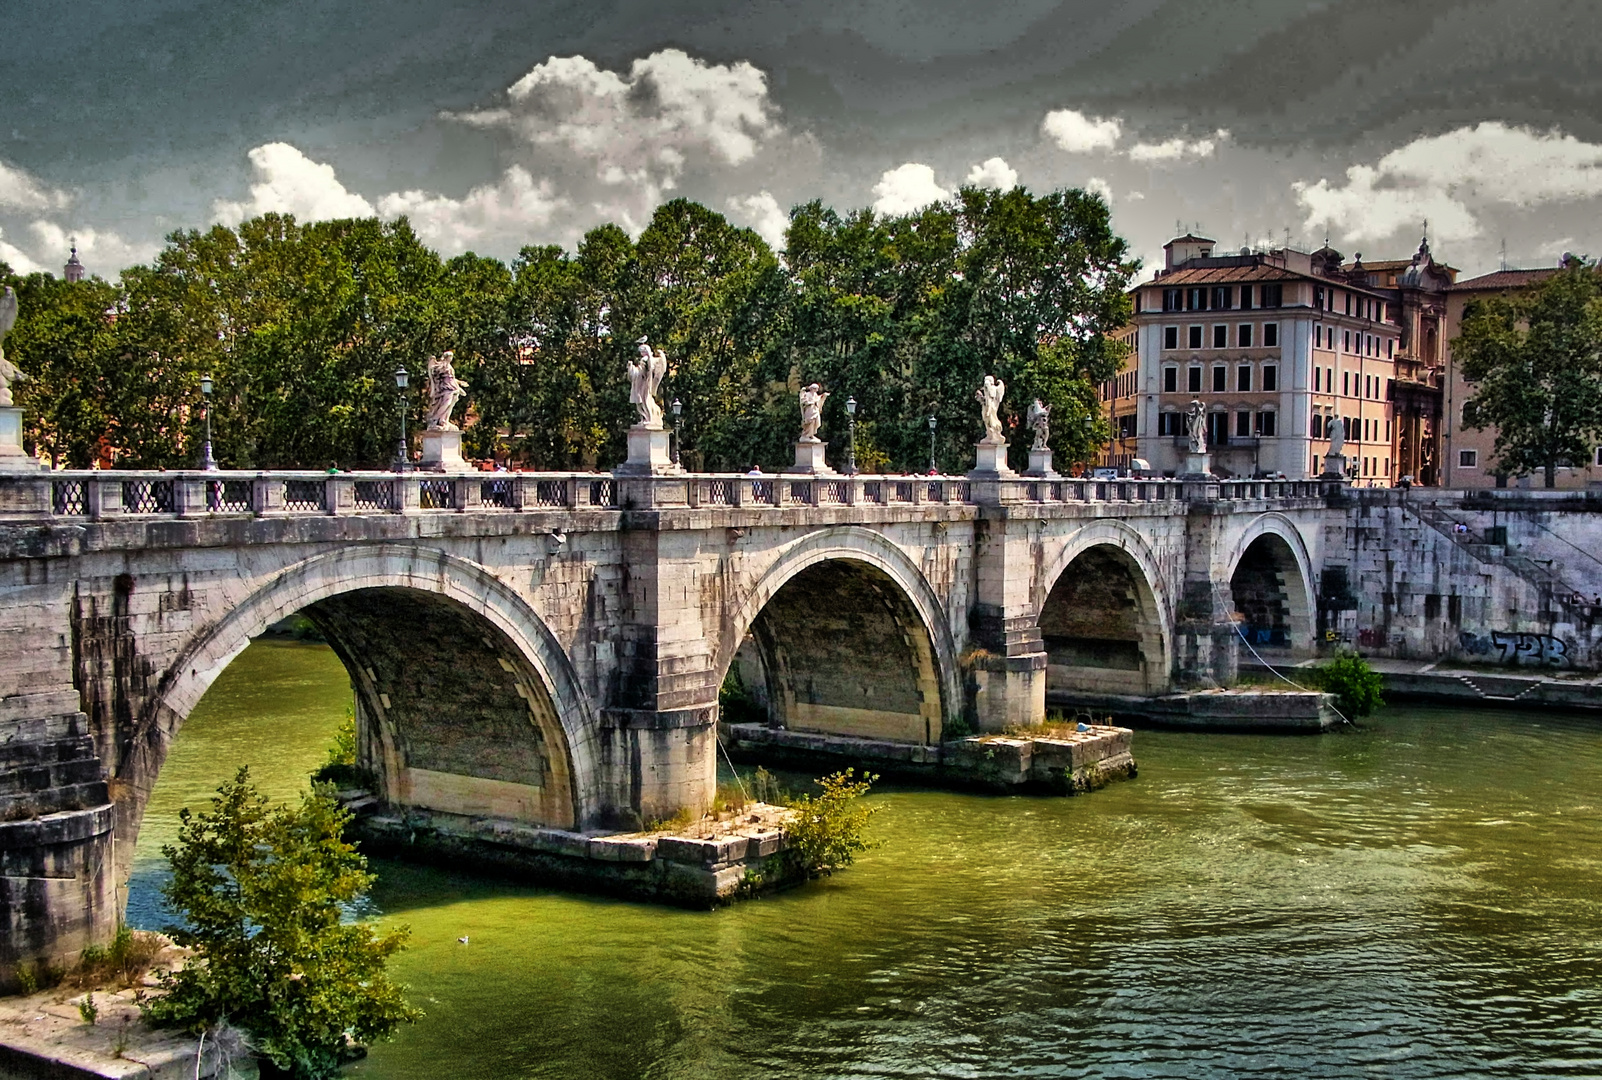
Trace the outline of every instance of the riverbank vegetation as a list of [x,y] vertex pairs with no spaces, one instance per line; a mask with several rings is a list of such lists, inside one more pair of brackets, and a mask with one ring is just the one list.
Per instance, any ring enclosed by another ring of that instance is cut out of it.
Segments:
[[1346,652],[1308,671],[1306,680],[1310,686],[1336,696],[1336,708],[1347,718],[1367,716],[1383,705],[1383,677],[1356,653]]
[[372,880],[363,857],[340,837],[348,814],[339,808],[330,788],[318,785],[298,806],[272,804],[251,785],[248,768],[220,787],[208,811],[181,811],[178,843],[162,848],[173,873],[162,892],[179,922],[168,930],[178,944],[194,951],[193,961],[160,977],[160,993],[144,1003],[144,1014],[152,1023],[200,1033],[229,1024],[244,1030],[259,1053],[284,1074],[302,1080],[330,1077],[365,1043],[385,1037],[418,1015],[386,972],[387,961],[407,943],[405,927],[381,933],[366,923],[344,921],[344,912],[364,895]]
[[[0,265],[0,284],[15,284],[22,310],[6,352],[30,377],[16,391],[27,421],[26,442],[59,464],[80,468],[111,459],[128,468],[191,466],[203,423],[200,377],[213,377],[213,445],[224,468],[384,466],[391,456],[402,407],[415,431],[424,406],[425,357],[449,347],[469,392],[462,410],[466,451],[543,469],[606,467],[622,459],[631,414],[625,365],[642,335],[665,350],[670,364],[660,397],[683,404],[675,424],[687,465],[721,471],[786,465],[799,429],[796,390],[815,380],[830,390],[822,427],[836,454],[845,448],[847,398],[856,399],[857,462],[867,469],[927,469],[933,416],[934,455],[947,470],[965,464],[981,431],[973,391],[988,372],[1010,385],[1002,416],[1013,427],[1035,397],[1053,407],[1052,444],[1059,462],[1085,461],[1109,436],[1095,390],[1124,360],[1124,346],[1108,335],[1130,317],[1126,288],[1137,267],[1096,194],[969,188],[911,214],[840,213],[816,201],[792,209],[783,250],[686,198],[664,203],[635,237],[613,224],[591,229],[575,247],[525,246],[510,263],[469,253],[446,259],[423,245],[405,218],[302,222],[274,213],[230,227],[175,232],[151,265],[128,268],[114,281],[63,282],[43,273],[18,278]],[[411,372],[411,391],[397,400],[396,365]]]

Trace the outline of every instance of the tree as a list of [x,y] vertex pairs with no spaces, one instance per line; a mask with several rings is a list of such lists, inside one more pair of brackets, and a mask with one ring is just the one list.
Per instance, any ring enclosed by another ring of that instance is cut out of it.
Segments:
[[1465,311],[1461,335],[1452,342],[1453,354],[1460,360],[1464,376],[1476,389],[1465,405],[1464,426],[1497,429],[1494,451],[1498,471],[1519,476],[1542,470],[1546,487],[1554,487],[1556,467],[1586,461],[1602,434],[1602,279],[1595,265],[1575,259],[1566,269],[1523,292],[1471,302]]
[[162,977],[163,994],[145,1003],[145,1014],[155,1023],[204,1032],[226,1021],[248,1030],[258,1050],[279,1069],[296,1078],[331,1078],[351,1052],[351,1038],[363,1043],[384,1037],[417,1016],[384,970],[388,958],[403,947],[409,932],[403,928],[380,934],[367,924],[342,922],[342,908],[361,897],[372,881],[364,858],[340,838],[348,814],[339,808],[329,787],[316,787],[297,807],[269,805],[250,783],[248,769],[243,767],[200,814],[181,811],[179,843],[162,848],[173,870],[163,894],[182,923],[167,930],[177,943],[195,950],[194,961]]
[[120,406],[127,398],[132,375],[120,360],[122,351],[113,317],[121,296],[119,288],[95,277],[74,284],[37,272],[16,282],[20,319],[6,343],[10,359],[29,376],[15,388],[16,399],[25,411],[30,447],[55,463],[75,468],[89,468],[115,439]]

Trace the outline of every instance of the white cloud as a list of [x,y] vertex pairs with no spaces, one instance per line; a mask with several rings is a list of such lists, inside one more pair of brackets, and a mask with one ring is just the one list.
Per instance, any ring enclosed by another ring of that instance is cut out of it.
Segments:
[[1107,181],[1099,177],[1090,177],[1085,184],[1084,190],[1089,193],[1100,195],[1104,201],[1110,205],[1113,198],[1111,186]]
[[1071,108],[1048,112],[1042,123],[1042,130],[1064,150],[1073,153],[1085,153],[1101,150],[1112,150],[1122,136],[1122,121],[1117,118],[1094,118]]
[[1211,136],[1195,140],[1187,140],[1182,137],[1174,137],[1159,143],[1138,143],[1129,150],[1128,155],[1131,160],[1145,162],[1160,162],[1177,161],[1189,158],[1205,158],[1213,156],[1219,143],[1228,141],[1229,131],[1220,129]]
[[488,238],[494,239],[548,225],[557,211],[566,207],[567,201],[556,194],[548,180],[535,180],[528,170],[516,164],[505,172],[499,182],[474,188],[462,200],[416,190],[387,194],[378,201],[378,214],[389,219],[406,214],[419,234],[428,242],[448,251],[462,251]]
[[790,218],[770,191],[764,190],[754,195],[730,197],[727,204],[736,221],[743,222],[756,231],[776,251],[783,247]]
[[13,272],[24,275],[45,270],[44,266],[38,263],[29,255],[3,238],[3,232],[0,232],[0,261],[9,265]]
[[267,212],[288,213],[303,221],[372,216],[375,208],[365,198],[346,189],[338,179],[332,166],[311,160],[295,147],[281,141],[255,147],[248,154],[256,178],[250,189],[250,197],[242,202],[216,201],[213,212],[220,221],[231,225]]
[[90,273],[114,280],[122,270],[134,265],[151,261],[160,249],[160,244],[130,242],[115,232],[87,227],[68,229],[50,221],[40,220],[31,223],[30,230],[35,240],[35,250],[41,259],[50,263],[53,272],[60,273],[72,246],[76,245],[80,258]]
[[974,165],[966,178],[965,183],[970,186],[994,189],[1005,192],[1017,186],[1018,172],[999,156],[990,158],[979,164]]
[[886,215],[898,215],[912,213],[932,203],[945,200],[951,196],[951,192],[942,188],[936,183],[933,171],[929,166],[917,163],[907,163],[883,173],[873,192],[877,197],[873,205],[874,211]]
[[1298,199],[1308,211],[1307,227],[1326,224],[1341,231],[1347,241],[1386,237],[1405,227],[1419,228],[1427,217],[1432,234],[1451,239],[1470,239],[1483,233],[1477,213],[1493,203],[1525,208],[1556,202],[1580,201],[1602,195],[1602,145],[1586,143],[1555,130],[1545,133],[1497,122],[1484,122],[1436,136],[1421,137],[1386,154],[1373,165],[1354,165],[1347,170],[1345,186],[1332,185],[1328,179],[1293,184]]
[[584,56],[552,57],[537,65],[508,89],[506,105],[459,114],[455,118],[478,127],[509,129],[534,146],[556,147],[594,163],[595,174],[604,184],[642,186],[655,191],[672,189],[691,161],[708,157],[724,164],[739,165],[753,158],[763,141],[781,132],[764,73],[749,62],[710,64],[676,49],[664,49],[633,62],[626,76],[602,69]]
[[40,211],[67,207],[72,199],[67,193],[48,187],[22,169],[10,166],[0,161],[0,208]]

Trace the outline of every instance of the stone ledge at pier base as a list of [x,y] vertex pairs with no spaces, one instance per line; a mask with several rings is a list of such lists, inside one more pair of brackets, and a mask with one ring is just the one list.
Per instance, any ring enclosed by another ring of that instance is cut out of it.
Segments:
[[1084,733],[1057,728],[1043,729],[1041,734],[981,735],[934,744],[916,744],[803,731],[749,723],[721,725],[720,732],[729,755],[736,760],[828,773],[848,766],[879,775],[948,787],[1009,793],[1022,792],[1068,795],[1093,790],[1112,781],[1136,776],[1129,728],[1090,724]]
[[1253,688],[1224,690],[1210,689],[1151,696],[1103,694],[1059,690],[1047,692],[1048,708],[1108,717],[1121,724],[1215,732],[1260,733],[1318,733],[1341,725],[1340,715],[1334,711],[1334,695],[1298,690],[1277,691]]
[[364,854],[439,865],[451,870],[477,869],[536,884],[695,909],[708,909],[803,883],[807,873],[783,854],[789,845],[782,826],[790,811],[761,803],[673,832],[612,834],[575,832],[513,821],[470,817],[422,809],[387,807],[363,792],[341,792],[341,800],[356,814],[348,829]]

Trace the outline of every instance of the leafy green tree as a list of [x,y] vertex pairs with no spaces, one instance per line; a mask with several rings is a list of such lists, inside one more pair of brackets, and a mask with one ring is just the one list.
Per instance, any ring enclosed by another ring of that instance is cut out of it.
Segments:
[[1602,278],[1595,265],[1576,260],[1563,271],[1522,292],[1471,302],[1465,311],[1461,333],[1451,344],[1465,377],[1476,389],[1465,405],[1465,426],[1497,429],[1494,451],[1498,471],[1520,477],[1541,470],[1547,487],[1554,487],[1556,467],[1584,462],[1602,436]]
[[13,392],[27,419],[27,441],[35,452],[44,454],[54,463],[74,468],[89,468],[104,449],[117,444],[119,408],[137,388],[137,377],[125,362],[113,315],[121,299],[120,289],[96,277],[71,284],[40,272],[16,281],[20,317],[6,344],[9,358],[29,376]]
[[403,928],[380,934],[367,924],[342,921],[342,909],[362,896],[372,881],[364,858],[340,838],[348,814],[339,808],[328,788],[315,788],[298,807],[273,806],[250,784],[248,768],[241,768],[234,779],[221,787],[208,812],[181,811],[179,843],[162,848],[173,870],[163,894],[183,923],[167,929],[176,942],[196,951],[194,961],[162,977],[162,994],[145,1002],[145,1015],[155,1023],[203,1032],[226,1021],[248,1030],[258,1050],[279,1069],[296,1078],[331,1078],[357,1042],[381,1039],[417,1016],[384,970],[389,957],[403,948],[409,932]]
[[856,856],[878,845],[865,836],[872,818],[882,807],[865,804],[862,800],[878,776],[865,774],[860,780],[854,778],[854,770],[848,769],[817,780],[821,792],[816,796],[809,794],[787,801],[795,814],[785,828],[790,842],[789,852],[812,877],[832,875],[833,871],[852,864]]
[[1367,716],[1383,704],[1383,677],[1364,660],[1354,653],[1342,653],[1327,663],[1315,668],[1312,674],[1314,684],[1326,692],[1336,695],[1338,708],[1345,717]]

